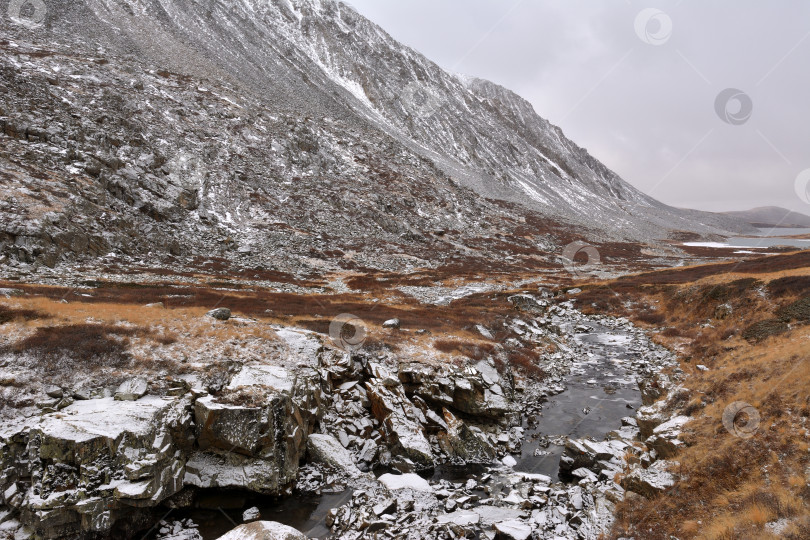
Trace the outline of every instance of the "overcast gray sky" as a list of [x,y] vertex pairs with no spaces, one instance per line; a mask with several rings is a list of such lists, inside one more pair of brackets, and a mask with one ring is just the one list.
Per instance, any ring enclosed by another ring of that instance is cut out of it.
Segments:
[[[797,195],[796,179],[810,164],[810,4],[807,0],[642,2],[626,0],[349,0],[350,4],[400,41],[416,49],[447,70],[489,79],[513,90],[532,102],[538,113],[561,127],[567,135],[634,185],[667,204],[720,212],[775,204],[810,214],[810,206]],[[728,123],[720,118],[715,105],[717,96],[728,87],[743,91],[745,96],[725,101]],[[746,95],[752,104],[750,118],[746,113]]]

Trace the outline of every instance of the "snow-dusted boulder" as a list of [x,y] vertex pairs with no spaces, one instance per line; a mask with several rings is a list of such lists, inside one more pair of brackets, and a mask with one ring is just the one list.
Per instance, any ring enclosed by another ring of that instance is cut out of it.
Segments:
[[314,372],[292,373],[278,367],[257,364],[246,366],[234,376],[223,396],[206,396],[198,399],[193,407],[198,432],[197,443],[200,450],[189,459],[186,483],[204,488],[227,487],[243,487],[254,491],[273,494],[278,493],[295,480],[299,462],[306,448],[306,441],[320,410],[320,390]]
[[221,308],[216,308],[206,313],[206,315],[217,320],[226,321],[230,319],[231,315],[231,310],[227,308],[219,307]]
[[567,439],[563,454],[560,459],[560,470],[570,472],[582,468],[586,468],[596,472],[606,469],[612,463],[618,466],[625,451],[629,445],[626,441],[614,440],[596,442],[585,439]]
[[495,536],[496,540],[526,540],[532,536],[532,527],[526,523],[520,520],[509,520],[503,522],[497,523],[493,526],[496,532]]
[[354,462],[352,454],[341,445],[340,442],[330,435],[320,434],[313,434],[308,437],[307,444],[307,453],[310,462],[317,463],[321,463],[349,477],[355,477],[361,475],[362,473]]
[[251,523],[241,525],[222,536],[217,540],[307,540],[307,536],[293,528],[276,522],[268,521],[256,521]]
[[25,524],[43,537],[59,537],[92,533],[107,534],[117,520],[131,513],[133,507],[154,506],[181,489],[185,470],[184,452],[193,440],[188,399],[147,396],[137,401],[117,401],[112,398],[78,401],[59,412],[43,416],[41,421],[28,429],[14,434],[0,443],[3,468],[7,471],[0,479],[5,504],[24,516]]
[[650,448],[656,451],[658,457],[666,459],[676,456],[685,445],[679,438],[685,424],[691,420],[688,416],[677,416],[654,428],[652,435],[646,441],[646,445]]
[[380,476],[377,480],[391,491],[395,491],[405,489],[409,489],[415,491],[430,492],[432,489],[428,481],[416,474],[411,473],[399,475],[388,473]]
[[621,481],[621,485],[625,490],[634,492],[649,498],[670,487],[675,484],[675,476],[667,470],[674,462],[661,460],[654,463],[649,468],[645,469],[638,465],[634,466],[630,473],[623,477]]

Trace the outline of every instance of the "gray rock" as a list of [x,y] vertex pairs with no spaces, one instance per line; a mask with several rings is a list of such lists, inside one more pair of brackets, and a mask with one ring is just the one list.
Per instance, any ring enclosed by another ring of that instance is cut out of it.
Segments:
[[227,308],[222,307],[220,308],[216,308],[206,313],[206,315],[220,321],[228,321],[231,317],[231,310]]
[[446,432],[439,434],[439,442],[443,450],[449,455],[460,459],[466,462],[488,463],[493,461],[496,456],[495,448],[483,438],[477,435],[462,421],[445,408],[443,412],[445,422],[448,427]]
[[438,515],[436,519],[438,523],[443,524],[451,523],[461,527],[466,527],[479,524],[481,517],[478,513],[471,510],[458,510],[454,512]]
[[[12,465],[20,473],[20,477],[0,476],[0,491],[6,492],[5,502],[25,517],[25,521],[39,536],[50,538],[96,534],[107,535],[118,517],[133,507],[155,506],[182,488],[185,462],[182,454],[191,442],[191,418],[187,411],[190,403],[184,399],[148,396],[136,401],[116,401],[111,398],[75,402],[58,414],[46,415],[28,430],[0,436],[4,468]],[[118,479],[113,486],[98,483],[99,474]],[[22,487],[20,496],[9,495],[9,487]],[[27,448],[25,455],[17,455],[15,448]],[[59,482],[48,481],[58,476]]]
[[146,395],[148,388],[147,380],[140,378],[134,378],[126,381],[117,388],[114,397],[116,401],[135,401]]
[[392,514],[396,513],[397,509],[397,499],[387,499],[373,507],[373,512],[376,516],[380,516],[388,514]]
[[646,497],[651,498],[675,484],[675,477],[667,469],[675,463],[663,460],[656,462],[646,469],[636,464],[627,475],[622,478],[621,485],[625,490],[633,492]]
[[63,390],[59,386],[53,385],[48,385],[45,389],[45,394],[52,398],[62,398],[64,394]]
[[683,426],[691,420],[688,416],[677,416],[661,424],[654,429],[652,434],[645,442],[648,447],[656,451],[658,457],[666,459],[674,457],[685,445],[683,441],[679,439]]
[[531,537],[532,531],[532,527],[520,520],[509,520],[494,524],[494,528],[496,532],[495,539],[498,540],[526,540]]
[[401,327],[401,323],[399,319],[396,318],[385,321],[383,324],[383,328],[394,329],[398,329]]
[[354,462],[352,454],[347,450],[333,436],[322,434],[311,434],[307,440],[307,454],[311,462],[323,464],[346,476],[353,477],[359,476],[362,474]]
[[222,536],[217,540],[307,540],[307,536],[293,528],[276,522],[268,521],[255,521],[251,523],[241,525]]
[[411,460],[420,468],[433,467],[433,456],[431,447],[424,434],[424,429],[414,418],[414,404],[406,397],[403,387],[399,382],[389,378],[384,380],[378,379],[373,379],[367,383],[368,395],[371,402],[373,415],[382,423],[387,442],[392,450]]
[[260,511],[257,507],[251,507],[243,512],[242,519],[244,522],[248,522],[255,521],[259,520],[261,516]]

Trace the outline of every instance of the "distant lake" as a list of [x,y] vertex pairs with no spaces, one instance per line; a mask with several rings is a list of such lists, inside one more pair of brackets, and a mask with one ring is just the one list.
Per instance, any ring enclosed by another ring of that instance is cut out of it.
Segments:
[[803,235],[810,234],[810,228],[760,228],[760,235],[765,236],[782,236]]

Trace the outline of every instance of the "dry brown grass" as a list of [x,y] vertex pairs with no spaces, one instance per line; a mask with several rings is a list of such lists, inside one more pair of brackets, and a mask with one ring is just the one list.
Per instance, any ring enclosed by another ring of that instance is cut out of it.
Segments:
[[[635,307],[626,314],[643,322],[650,305],[660,305],[667,329],[656,335],[656,341],[680,351],[690,395],[683,411],[694,418],[685,435],[686,448],[678,455],[680,482],[654,500],[629,499],[618,506],[618,519],[610,538],[630,536],[652,540],[679,539],[755,539],[776,538],[764,525],[782,518],[792,520],[781,538],[810,539],[810,461],[808,425],[810,421],[810,327],[794,321],[792,329],[749,342],[741,338],[742,330],[775,318],[777,311],[810,293],[810,281],[807,268],[789,268],[805,256],[785,255],[747,266],[746,274],[723,274],[718,271],[733,265],[710,265],[709,269],[666,271],[663,276],[636,277],[634,287],[625,289],[623,296]],[[725,408],[737,400],[755,406],[761,418],[752,438],[740,438],[728,432],[721,421]],[[720,304],[731,304],[731,314],[718,314]],[[695,369],[697,363],[710,367],[708,373]],[[776,262],[782,265],[770,272]]]

